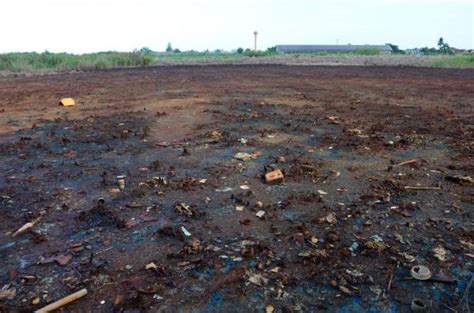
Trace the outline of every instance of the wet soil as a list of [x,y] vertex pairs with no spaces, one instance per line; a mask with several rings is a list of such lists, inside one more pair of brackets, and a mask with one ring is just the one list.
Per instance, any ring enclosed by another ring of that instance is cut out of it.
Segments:
[[[474,70],[374,67],[239,66],[184,66],[102,71],[49,76],[0,79],[0,291],[11,292],[0,297],[0,311],[32,311],[85,287],[89,295],[67,306],[65,311],[112,312],[233,312],[274,310],[278,312],[409,312],[412,299],[421,299],[432,312],[460,312],[473,302],[468,286],[473,274],[474,242],[473,228],[474,186],[469,178],[474,176]],[[427,266],[434,276],[428,281],[414,280],[409,273],[414,264]],[[284,182],[268,184],[263,175],[277,168],[284,172]],[[56,105],[61,97],[73,97],[77,103],[73,108]],[[248,161],[232,158],[238,151],[252,154]],[[35,225],[25,233],[13,234],[28,221]]]

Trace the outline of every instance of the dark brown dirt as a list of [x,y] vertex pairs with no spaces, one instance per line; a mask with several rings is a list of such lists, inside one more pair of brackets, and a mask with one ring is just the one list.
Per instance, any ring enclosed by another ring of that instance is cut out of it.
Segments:
[[[433,312],[463,311],[472,300],[466,287],[473,276],[474,239],[473,230],[474,187],[469,177],[474,178],[474,70],[373,67],[185,66],[103,71],[37,77],[0,79],[0,311],[31,311],[85,287],[90,294],[67,307],[67,311],[261,312],[273,306],[276,312],[322,311],[353,312],[409,312],[412,299],[423,299]],[[429,267],[439,280],[419,281],[410,278],[410,267],[420,264]],[[282,184],[267,185],[262,176],[273,169],[281,169],[286,177]],[[61,97],[74,97],[78,104],[72,108],[56,106]],[[233,158],[235,152],[253,152],[256,158],[242,162]],[[12,235],[25,223],[37,222],[26,234]],[[255,215],[260,209],[266,212],[262,219]],[[126,183],[123,190],[118,189],[120,178]],[[397,167],[401,161],[417,160]],[[144,269],[152,261],[155,269]],[[10,297],[1,294],[8,289]]]

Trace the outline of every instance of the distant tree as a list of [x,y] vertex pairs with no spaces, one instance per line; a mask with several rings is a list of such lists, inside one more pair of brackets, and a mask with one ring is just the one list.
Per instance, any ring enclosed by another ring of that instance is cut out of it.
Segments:
[[277,52],[276,46],[271,47],[267,48],[267,52],[268,52],[272,53]]
[[237,53],[240,54],[242,54],[244,51],[244,49],[240,47],[237,49]]
[[180,53],[181,52],[179,48],[178,50],[177,48],[172,51],[175,53]]
[[173,49],[171,43],[169,42],[166,49],[166,52],[173,52]]
[[420,49],[420,52],[423,54],[436,54],[437,52],[438,51],[434,48],[432,48],[424,47]]
[[247,53],[251,52],[252,50],[248,48],[247,49],[246,48],[244,52]]
[[400,49],[398,45],[390,44],[392,43],[387,43],[391,48],[392,49],[392,53],[397,54],[405,54],[405,51]]
[[451,48],[447,42],[446,43],[442,37],[440,37],[438,41],[438,49],[440,53],[445,54],[451,54],[453,53]]
[[149,55],[153,53],[153,52],[150,48],[146,47],[142,47],[141,49],[136,49],[132,52],[144,55]]
[[438,44],[437,44],[440,49],[445,45],[443,37],[440,37],[438,41]]

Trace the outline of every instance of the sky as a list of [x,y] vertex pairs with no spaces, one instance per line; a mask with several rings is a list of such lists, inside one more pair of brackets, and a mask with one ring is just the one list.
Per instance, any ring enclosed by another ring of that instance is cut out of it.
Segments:
[[2,0],[0,20],[0,52],[38,51],[83,53],[101,51],[130,51],[136,48],[148,47],[156,51],[164,51],[169,41],[175,49],[189,50],[253,48],[253,31],[258,30],[258,48],[263,49],[279,44],[375,44],[394,43],[404,49],[423,46],[434,47],[441,36],[454,48],[474,49],[474,0],[265,0],[52,0]]

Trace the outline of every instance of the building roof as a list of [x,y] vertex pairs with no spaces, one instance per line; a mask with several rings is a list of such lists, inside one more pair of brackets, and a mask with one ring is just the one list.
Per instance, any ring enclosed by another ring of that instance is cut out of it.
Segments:
[[347,52],[354,51],[360,49],[376,49],[382,51],[391,52],[392,50],[389,45],[277,45],[276,48],[278,51],[287,52],[321,52],[325,51],[330,52]]

